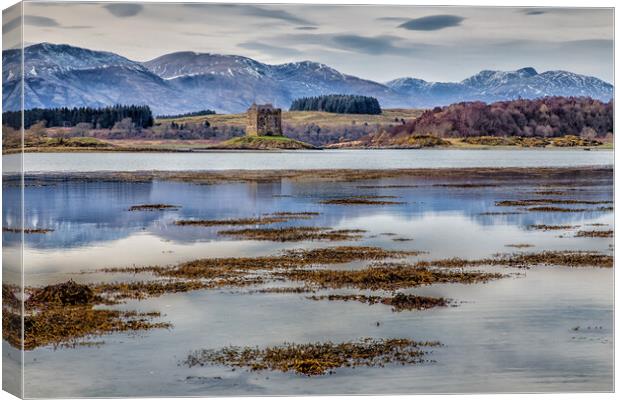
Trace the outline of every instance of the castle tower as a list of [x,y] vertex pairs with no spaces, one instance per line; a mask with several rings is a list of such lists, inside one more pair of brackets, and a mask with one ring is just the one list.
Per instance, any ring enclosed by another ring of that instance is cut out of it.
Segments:
[[282,136],[281,109],[275,108],[270,104],[258,105],[254,103],[247,111],[248,122],[246,129],[246,135],[251,136]]

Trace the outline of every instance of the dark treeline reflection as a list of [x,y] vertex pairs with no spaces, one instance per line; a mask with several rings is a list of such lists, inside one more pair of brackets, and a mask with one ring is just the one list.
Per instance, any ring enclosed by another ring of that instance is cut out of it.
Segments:
[[[48,182],[39,180],[25,187],[25,228],[52,229],[48,234],[26,234],[26,245],[36,248],[69,248],[125,238],[140,232],[146,232],[167,240],[184,243],[208,240],[231,240],[216,233],[223,227],[183,227],[174,225],[175,219],[229,219],[253,217],[279,212],[320,212],[316,217],[273,224],[268,227],[301,226],[339,227],[353,220],[381,215],[390,215],[402,221],[414,221],[437,214],[454,213],[465,216],[481,226],[512,225],[525,229],[532,224],[576,224],[583,220],[597,217],[603,212],[528,212],[522,207],[501,207],[494,205],[498,201],[542,197],[534,193],[543,182],[513,182],[508,185],[480,187],[446,187],[430,181],[416,182],[404,178],[376,181],[342,182],[288,182],[235,183],[218,185],[205,185],[170,182],[135,183],[121,182]],[[9,182],[3,186],[4,227],[18,228],[19,204],[19,186]],[[612,185],[605,183],[598,186],[584,186],[580,191],[570,191],[556,198],[575,198],[593,200],[612,200]],[[375,205],[321,205],[322,200],[338,198],[351,198],[357,196],[367,197],[382,196],[381,200],[399,202],[403,204]],[[140,204],[166,204],[179,206],[178,210],[162,211],[128,211],[129,207]],[[3,237],[6,245],[18,244],[19,234],[4,232]],[[595,209],[595,205],[570,205],[562,207],[588,208]],[[520,212],[516,214],[502,214],[507,212]]]

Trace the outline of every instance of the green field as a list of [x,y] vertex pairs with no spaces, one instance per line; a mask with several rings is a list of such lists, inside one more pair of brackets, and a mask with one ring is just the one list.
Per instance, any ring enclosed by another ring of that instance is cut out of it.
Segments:
[[[283,124],[299,125],[310,124],[314,124],[322,126],[328,126],[358,124],[387,124],[394,123],[402,119],[407,120],[415,119],[421,115],[424,110],[420,109],[385,109],[382,114],[378,115],[358,114],[342,114],[312,111],[284,111],[282,114],[282,120]],[[203,123],[207,119],[211,125],[220,126],[224,125],[233,126],[245,126],[247,123],[247,116],[244,112],[240,114],[219,114],[200,116],[169,119],[157,119],[156,123],[164,123],[173,121],[177,123]]]
[[266,149],[315,149],[315,147],[309,144],[282,136],[244,136],[230,139],[213,147],[213,148],[224,149],[259,149],[257,150]]

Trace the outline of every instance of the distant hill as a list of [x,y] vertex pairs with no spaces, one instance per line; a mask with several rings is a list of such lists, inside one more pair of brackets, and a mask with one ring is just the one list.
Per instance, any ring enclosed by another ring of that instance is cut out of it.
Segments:
[[438,107],[426,111],[418,118],[376,133],[371,134],[358,140],[359,144],[365,146],[383,147],[404,143],[415,137],[457,138],[478,137],[531,137],[548,138],[572,135],[593,139],[602,138],[613,132],[613,102],[605,103],[585,97],[547,97],[542,99],[528,100],[524,99],[487,104],[480,102],[463,102],[444,107]]
[[608,101],[613,98],[613,85],[596,78],[565,71],[549,71],[540,74],[534,69],[529,67],[513,71],[495,71],[485,70],[458,83],[427,82],[423,80],[412,78],[401,78],[388,82],[387,86],[409,99],[410,105],[415,107],[426,108],[466,101],[482,101],[488,103],[501,100],[530,99],[552,96],[585,96],[604,101]]
[[[140,64],[112,53],[88,50],[71,46],[44,43],[26,47],[25,52],[24,84],[25,90],[24,96],[25,108],[91,107],[96,108],[118,104],[149,105],[157,114],[161,110],[167,110],[171,113],[180,113],[194,107],[191,101],[185,97],[168,82],[156,75]],[[19,50],[4,50],[3,55],[3,111],[20,110],[20,95],[19,88],[21,64]]]
[[[532,68],[525,68],[515,71],[483,71],[458,83],[428,82],[410,77],[397,79],[384,84],[344,74],[324,64],[308,61],[269,65],[242,56],[187,52],[170,53],[143,63],[136,62],[113,53],[92,50],[66,45],[43,43],[25,47],[25,108],[87,107],[99,107],[117,104],[149,105],[156,115],[179,114],[208,109],[221,113],[236,113],[245,111],[252,102],[269,102],[286,109],[294,99],[330,94],[352,94],[376,97],[382,108],[434,107],[462,101],[478,100],[488,102],[521,98],[536,98],[546,96],[586,96],[606,101],[613,97],[613,86],[599,79],[563,71],[550,71],[539,73]],[[4,50],[3,55],[3,110],[19,110],[21,100],[19,90],[21,63],[19,50]]]
[[151,72],[161,77],[205,108],[210,108],[222,113],[236,113],[245,111],[252,103],[271,103],[277,107],[287,109],[294,99],[325,94],[358,94],[378,97],[383,104],[395,107],[403,103],[401,96],[382,84],[343,74],[323,64],[307,61],[274,65],[264,64],[246,57],[204,53],[180,52],[165,55],[144,63]]

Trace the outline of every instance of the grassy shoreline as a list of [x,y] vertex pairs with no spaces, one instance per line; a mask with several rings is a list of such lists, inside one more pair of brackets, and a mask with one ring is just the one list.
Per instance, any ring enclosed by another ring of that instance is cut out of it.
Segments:
[[[159,144],[155,145],[150,144],[144,147],[127,147],[120,145],[113,147],[27,147],[23,149],[23,153],[98,153],[121,152],[140,153],[144,152],[149,153],[187,153],[220,152],[240,151],[251,152],[259,151],[264,152],[275,152],[307,150],[315,151],[320,150],[324,151],[337,150],[408,150],[415,151],[421,149],[411,148],[366,148],[362,147],[344,148],[272,148],[266,149],[262,148],[238,148],[214,145],[207,146],[193,143],[188,143],[187,145],[175,143],[168,146]],[[555,147],[533,148],[514,146],[501,146],[473,145],[465,144],[461,143],[450,146],[442,146],[425,148],[425,150],[434,150],[438,151],[447,150],[502,150],[521,151],[525,150],[552,151],[586,150],[590,151],[613,151],[613,143],[607,143],[601,146],[595,147],[580,146],[568,147]],[[18,154],[22,153],[22,149],[3,149],[2,155]]]
[[[442,180],[447,182],[466,181],[470,184],[491,180],[498,184],[513,184],[519,180],[530,181],[534,179],[553,181],[564,184],[579,181],[589,183],[600,180],[607,180],[613,177],[614,166],[591,166],[589,167],[532,167],[460,168],[374,169],[319,169],[297,170],[228,170],[196,171],[109,171],[87,172],[56,172],[29,174],[25,176],[26,183],[74,181],[83,182],[96,181],[131,182],[151,182],[157,180],[202,184],[216,184],[236,182],[270,182],[282,180],[328,182],[351,182],[381,179],[404,178],[413,178],[421,182]],[[8,184],[21,179],[20,174],[5,174],[2,179]]]

